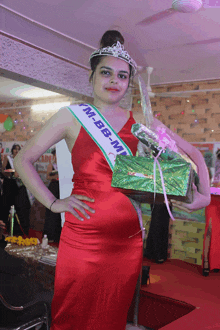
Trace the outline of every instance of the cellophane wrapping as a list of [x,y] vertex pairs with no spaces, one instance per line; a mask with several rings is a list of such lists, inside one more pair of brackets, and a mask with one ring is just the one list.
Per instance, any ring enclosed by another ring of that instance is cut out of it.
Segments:
[[[152,156],[156,157],[160,152],[159,159],[168,160],[173,160],[175,159],[184,160],[192,165],[193,170],[195,171],[195,175],[196,181],[198,181],[197,168],[193,162],[187,155],[180,153],[180,151],[176,145],[174,140],[171,139],[166,133],[162,134],[160,128],[157,132],[151,129],[150,128],[138,123],[132,125],[131,131],[133,135],[139,139],[140,143],[147,147],[146,151]],[[146,155],[143,153],[141,156],[145,157]]]
[[[178,147],[174,146],[176,151],[172,150],[168,147],[164,148],[161,147],[159,142],[158,142],[160,138],[158,133],[143,125],[138,123],[132,125],[132,127],[131,131],[133,135],[139,139],[139,141],[149,148],[149,150],[152,154],[153,156],[157,156],[157,154],[161,151],[162,151],[159,157],[161,159],[168,160],[177,159],[181,159],[181,155],[180,154],[176,152]],[[171,138],[168,142],[172,141]]]

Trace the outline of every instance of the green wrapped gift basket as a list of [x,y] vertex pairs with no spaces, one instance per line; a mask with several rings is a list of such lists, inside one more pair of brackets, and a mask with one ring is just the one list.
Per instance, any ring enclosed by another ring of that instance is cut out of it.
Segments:
[[[154,178],[154,158],[117,155],[115,165],[113,170],[112,185],[114,187],[125,189],[124,193],[137,201],[144,203],[150,203],[154,202],[154,193],[155,195],[155,203],[164,203],[164,195],[161,176],[158,166],[156,166],[155,179]],[[195,174],[191,164],[182,159],[175,159],[171,160],[159,160],[160,166],[162,171],[165,189],[168,199],[174,199],[190,203],[192,202],[192,184],[195,180]]]

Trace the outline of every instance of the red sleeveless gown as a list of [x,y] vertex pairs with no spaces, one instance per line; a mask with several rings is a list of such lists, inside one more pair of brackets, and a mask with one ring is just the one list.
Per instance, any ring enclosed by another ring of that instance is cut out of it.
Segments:
[[[71,194],[81,194],[95,199],[94,203],[87,202],[96,212],[82,222],[69,213],[66,213],[64,226],[61,233],[56,270],[54,298],[52,304],[52,330],[125,330],[128,310],[131,303],[142,262],[142,237],[137,214],[129,199],[119,189],[111,187],[112,172],[100,149],[82,127],[72,151],[72,161],[74,172],[74,188]],[[135,155],[138,141],[131,133],[131,127],[135,122],[130,111],[130,117],[118,134]]]
[[209,252],[208,261],[209,259],[209,266],[210,270],[216,269],[220,269],[220,196],[218,195],[211,195],[211,203],[207,206],[205,210],[206,220],[206,225],[204,238],[203,249],[203,263],[204,261],[204,257],[205,241],[210,220],[211,222],[211,238]]

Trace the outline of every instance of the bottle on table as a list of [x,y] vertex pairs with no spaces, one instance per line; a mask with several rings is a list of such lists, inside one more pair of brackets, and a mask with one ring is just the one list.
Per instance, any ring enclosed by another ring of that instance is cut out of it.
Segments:
[[41,245],[43,249],[47,248],[48,244],[48,239],[46,234],[45,234],[42,240],[42,244]]

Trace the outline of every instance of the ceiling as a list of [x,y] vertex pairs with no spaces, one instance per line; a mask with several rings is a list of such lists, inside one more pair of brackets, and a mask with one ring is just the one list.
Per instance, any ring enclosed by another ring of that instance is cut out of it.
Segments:
[[35,87],[3,77],[0,77],[0,102],[9,102],[13,100],[26,99],[33,99],[46,97],[53,96],[58,96],[59,94],[54,92],[39,88]]
[[[154,68],[151,78],[152,84],[160,84],[193,81],[220,79],[220,5],[218,0],[205,0],[203,9],[195,13],[181,13],[177,12],[156,21],[152,20],[151,24],[139,24],[144,19],[170,8],[173,0],[59,0],[2,0],[3,7],[9,18],[0,23],[1,30],[83,66],[88,68],[88,58],[93,49],[97,48],[102,34],[109,29],[118,29],[123,35],[125,39],[125,47],[140,66],[150,66]],[[3,92],[2,87],[4,80],[0,80],[0,87],[4,97],[16,97],[11,95],[10,86]],[[33,26],[33,21],[38,24]],[[42,29],[38,32],[40,25]],[[190,0],[196,2],[200,0]]]

